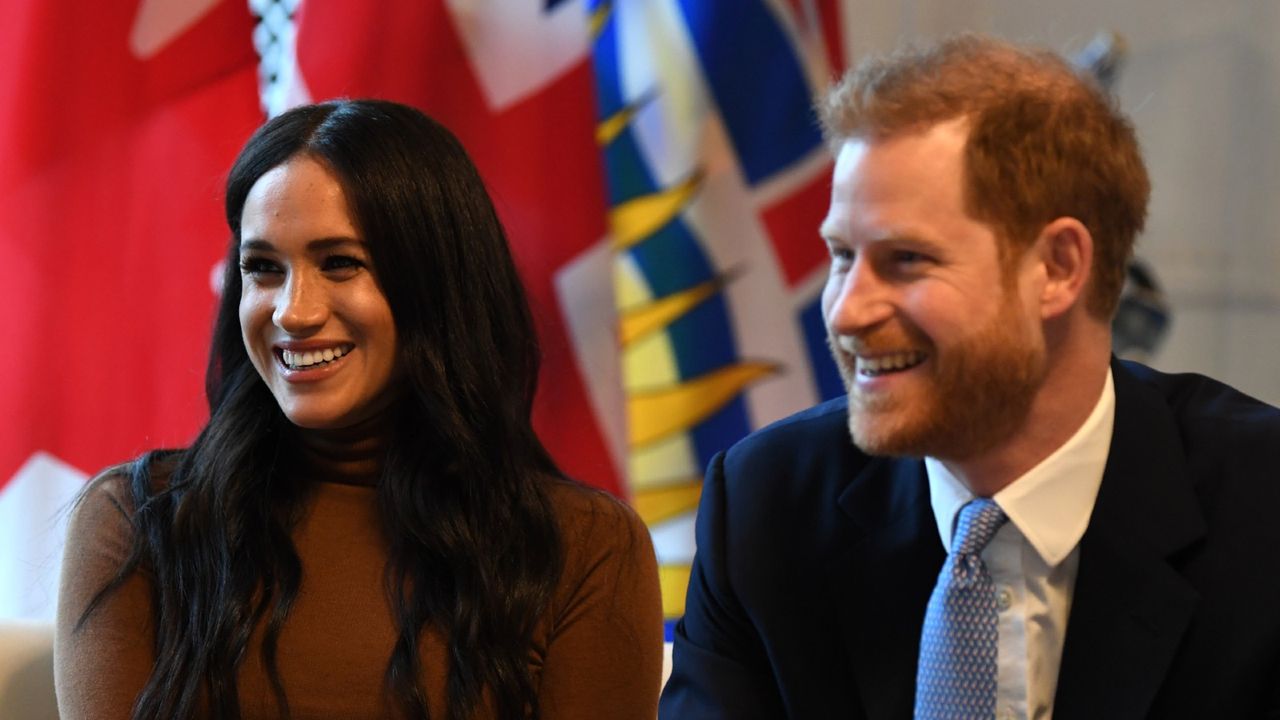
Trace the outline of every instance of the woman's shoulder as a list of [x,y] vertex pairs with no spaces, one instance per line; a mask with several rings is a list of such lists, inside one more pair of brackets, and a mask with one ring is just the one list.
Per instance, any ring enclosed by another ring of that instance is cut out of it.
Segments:
[[128,534],[131,530],[133,516],[139,499],[136,479],[143,479],[144,499],[167,487],[182,451],[155,451],[135,460],[107,467],[90,479],[71,507],[68,533],[71,538],[94,538],[100,541],[106,536]]
[[577,657],[584,664],[625,668],[627,677],[638,675],[645,687],[651,674],[655,685],[661,667],[662,605],[656,558],[648,530],[631,506],[608,493],[576,483],[561,481],[553,484],[550,496],[563,529],[564,564],[550,615],[551,653],[561,659]]
[[100,518],[105,514],[118,516],[126,519],[132,516],[135,503],[132,497],[131,484],[133,462],[127,462],[105,468],[88,481],[76,500],[73,513],[73,525],[78,521],[83,522],[87,519]]
[[631,506],[611,493],[568,478],[553,478],[548,481],[549,490],[548,495],[556,515],[565,530],[589,530],[596,525],[619,526],[644,528],[644,524]]
[[550,481],[548,495],[559,524],[566,553],[567,565],[582,563],[589,566],[608,559],[621,557],[646,558],[654,554],[648,529],[632,507],[608,492],[568,479],[558,478]]

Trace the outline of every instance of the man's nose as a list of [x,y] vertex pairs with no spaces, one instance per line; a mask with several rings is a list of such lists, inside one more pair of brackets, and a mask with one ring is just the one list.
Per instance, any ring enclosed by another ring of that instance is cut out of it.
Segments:
[[841,335],[858,335],[888,320],[893,315],[893,306],[890,296],[890,287],[865,257],[858,257],[847,272],[838,279],[839,285],[835,290],[836,294],[828,313],[828,323],[832,331]]
[[280,295],[272,318],[275,325],[291,335],[304,335],[314,332],[324,325],[329,314],[328,298],[322,282],[317,279],[307,277],[305,273],[290,273]]

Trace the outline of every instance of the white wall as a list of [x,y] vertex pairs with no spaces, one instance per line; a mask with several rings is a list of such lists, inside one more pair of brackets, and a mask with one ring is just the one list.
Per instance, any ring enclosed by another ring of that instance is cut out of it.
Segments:
[[1166,288],[1173,310],[1173,324],[1164,345],[1151,363],[1164,370],[1205,372],[1273,404],[1280,404],[1280,3],[1263,0],[1055,0],[845,0],[846,47],[853,63],[865,53],[893,48],[900,38],[928,38],[960,30],[977,30],[1073,54],[1101,30],[1118,31],[1129,42],[1129,54],[1115,90],[1136,124],[1154,185],[1147,231],[1139,241],[1138,254],[1149,262]]

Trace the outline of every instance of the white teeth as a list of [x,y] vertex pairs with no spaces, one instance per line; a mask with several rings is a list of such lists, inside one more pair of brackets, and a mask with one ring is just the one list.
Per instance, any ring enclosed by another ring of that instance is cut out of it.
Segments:
[[286,366],[292,369],[304,368],[326,362],[330,362],[342,357],[346,352],[340,347],[335,347],[322,350],[299,352],[287,350],[281,350],[281,357]]
[[916,351],[905,351],[896,353],[887,354],[872,358],[862,357],[857,357],[856,363],[858,373],[865,375],[876,375],[915,366],[925,359],[924,353]]

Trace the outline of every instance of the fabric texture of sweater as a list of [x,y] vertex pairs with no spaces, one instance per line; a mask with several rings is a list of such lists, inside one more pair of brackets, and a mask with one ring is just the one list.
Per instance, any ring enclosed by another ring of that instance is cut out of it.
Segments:
[[[563,574],[548,609],[536,626],[527,661],[536,681],[544,719],[655,718],[662,662],[662,617],[655,558],[647,529],[632,510],[605,494],[566,482],[550,482],[549,497],[559,519],[565,553]],[[394,643],[395,623],[383,590],[387,553],[376,516],[374,488],[369,486],[321,482],[292,536],[304,571],[301,589],[279,638],[277,663],[293,719],[399,717],[384,688],[384,675]],[[130,540],[128,491],[123,476],[113,474],[94,486],[72,514],[64,562],[55,648],[55,675],[61,717],[65,720],[127,718],[155,663],[151,576],[145,569],[135,573],[100,605],[78,632],[72,630],[93,595],[110,580],[127,554]],[[256,627],[238,674],[242,718],[248,719],[280,716],[260,654],[263,626]],[[428,628],[420,645],[424,685],[432,718],[442,718],[448,644],[438,631]]]

